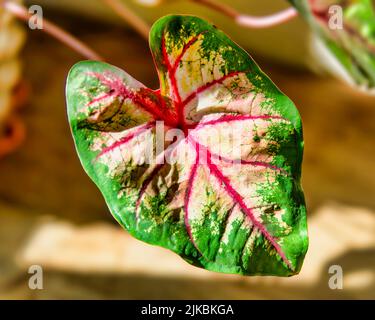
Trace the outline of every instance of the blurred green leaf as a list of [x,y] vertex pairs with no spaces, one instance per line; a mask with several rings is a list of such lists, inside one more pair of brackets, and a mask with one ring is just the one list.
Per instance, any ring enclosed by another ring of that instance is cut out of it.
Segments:
[[310,25],[313,31],[322,41],[325,46],[339,62],[353,82],[360,87],[367,89],[371,89],[375,88],[375,7],[373,0],[289,0],[300,12]]

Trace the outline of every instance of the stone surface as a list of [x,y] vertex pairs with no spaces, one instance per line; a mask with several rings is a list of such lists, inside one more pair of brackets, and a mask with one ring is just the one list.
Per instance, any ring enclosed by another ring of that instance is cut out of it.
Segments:
[[[149,298],[170,299],[174,298],[189,299],[254,299],[284,298],[293,299],[360,298],[364,299],[375,298],[375,220],[374,213],[366,209],[329,203],[319,208],[310,220],[310,231],[311,243],[302,272],[297,276],[290,278],[230,276],[206,271],[188,265],[183,260],[167,250],[145,244],[130,237],[117,226],[103,222],[78,226],[52,217],[32,218],[10,209],[0,216],[2,241],[6,240],[8,245],[1,247],[0,256],[3,277],[0,283],[0,298],[61,298],[65,299],[110,298]],[[33,291],[28,288],[28,267],[36,264],[42,266],[44,271],[44,290]],[[340,265],[344,272],[344,290],[331,290],[328,285],[329,276],[328,269],[332,265]]]

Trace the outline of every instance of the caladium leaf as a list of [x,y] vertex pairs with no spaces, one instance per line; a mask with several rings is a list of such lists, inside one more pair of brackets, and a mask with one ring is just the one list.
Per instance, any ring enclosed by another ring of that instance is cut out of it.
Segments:
[[150,33],[150,44],[160,81],[160,89],[155,91],[147,88],[120,69],[104,63],[89,61],[79,63],[73,67],[68,77],[67,90],[68,114],[78,153],[85,170],[101,190],[112,213],[119,223],[138,239],[171,249],[191,264],[215,271],[248,275],[271,275],[288,276],[298,273],[307,249],[306,210],[300,182],[303,145],[301,120],[296,107],[263,73],[248,54],[212,25],[196,17],[188,16],[166,16],[155,23]]
[[324,51],[328,52],[339,62],[340,70],[333,70],[361,88],[371,90],[375,89],[375,0],[289,0],[300,12],[306,18],[312,29],[324,45]]

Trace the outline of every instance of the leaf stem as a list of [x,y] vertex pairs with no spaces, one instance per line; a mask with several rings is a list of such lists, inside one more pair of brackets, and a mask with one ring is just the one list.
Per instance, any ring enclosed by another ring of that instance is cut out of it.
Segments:
[[247,27],[254,28],[265,28],[275,26],[289,21],[298,16],[298,13],[295,8],[291,7],[284,10],[274,14],[268,16],[260,17],[255,17],[247,15],[240,15],[236,17],[236,22],[240,25]]
[[126,5],[122,2],[118,0],[101,0],[105,3],[119,16],[128,23],[143,37],[147,40],[149,36],[150,27],[141,17],[137,15]]
[[[76,38],[72,35],[67,32],[53,23],[44,18],[43,19],[43,30],[72,49],[88,59],[94,60],[103,61],[104,59],[94,51],[81,41]],[[4,9],[11,13],[18,18],[26,22],[28,22],[32,15],[23,5],[16,3],[12,1],[0,1],[0,5],[2,5]]]
[[195,2],[208,7],[221,13],[235,20],[236,23],[242,26],[250,28],[266,28],[275,26],[289,21],[299,15],[297,10],[292,7],[286,9],[277,13],[271,15],[259,17],[241,14],[234,9],[222,3],[212,0],[189,0]]

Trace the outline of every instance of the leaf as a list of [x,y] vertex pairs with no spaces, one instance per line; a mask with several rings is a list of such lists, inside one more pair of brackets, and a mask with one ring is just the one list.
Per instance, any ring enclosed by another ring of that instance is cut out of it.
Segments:
[[[327,51],[338,61],[344,73],[343,76],[361,88],[372,90],[375,88],[375,1],[371,0],[352,0],[348,1],[340,0],[291,0],[290,2],[298,9],[310,25],[315,34],[321,39]],[[342,15],[342,25],[340,26],[340,19],[339,15]],[[332,68],[332,62],[328,67]],[[333,70],[335,72],[341,72],[338,70]]]
[[307,249],[306,212],[300,181],[303,144],[301,121],[296,107],[261,71],[248,54],[212,25],[196,17],[188,16],[167,16],[155,22],[150,35],[150,44],[160,80],[160,90],[151,91],[119,69],[104,63],[89,61],[79,63],[73,67],[68,77],[67,98],[69,118],[78,153],[85,170],[101,190],[112,213],[119,223],[138,239],[173,250],[191,264],[215,271],[248,275],[270,275],[289,276],[299,272]]

